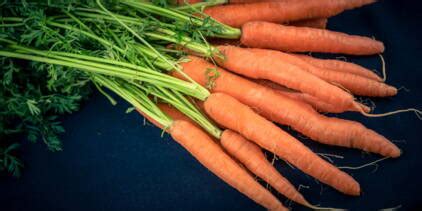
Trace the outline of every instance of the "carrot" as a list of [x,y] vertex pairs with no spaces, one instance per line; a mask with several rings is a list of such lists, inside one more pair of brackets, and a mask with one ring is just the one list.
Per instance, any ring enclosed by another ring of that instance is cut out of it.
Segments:
[[[333,113],[342,113],[348,111],[355,111],[360,112],[360,109],[356,108],[357,107],[350,108],[346,110],[342,109],[341,108],[331,104],[325,102],[320,100],[317,98],[308,94],[303,93],[288,89],[288,88],[280,86],[280,85],[267,80],[255,80],[255,82],[261,85],[265,86],[274,90],[277,92],[290,98],[296,100],[303,102],[309,105],[316,110],[320,112]],[[368,113],[371,109],[363,104],[359,104],[362,109],[366,112]]]
[[[371,130],[366,128],[361,123],[321,115],[302,102],[293,100],[266,87],[262,86],[226,71],[213,65],[204,60],[197,57],[189,56],[189,62],[181,63],[184,72],[201,85],[205,85],[210,82],[210,74],[217,73],[218,77],[213,80],[211,92],[221,92],[232,96],[243,103],[261,112],[268,119],[281,124],[286,125],[320,143],[359,149],[379,154],[390,157],[398,157],[401,151],[392,143],[382,136]],[[216,68],[214,73],[209,71],[213,68]]]
[[279,58],[281,53],[277,51],[267,51],[272,52],[264,55],[248,49],[231,46],[217,46],[221,53],[225,56],[225,60],[217,59],[220,65],[229,70],[254,79],[263,79],[270,80],[286,87],[312,95],[325,102],[335,105],[345,110],[357,106],[354,101],[353,96],[341,89],[308,72],[302,68]]
[[283,53],[278,51],[261,49],[248,49],[251,51],[263,57],[272,57],[297,66],[307,71],[312,74],[317,76],[324,80],[334,84],[340,85],[340,86],[357,95],[376,97],[381,97],[392,96],[397,94],[397,89],[384,83],[370,79],[357,75],[351,73],[335,71],[319,68],[310,64],[307,62],[290,54]]
[[305,206],[311,206],[305,199],[286,178],[282,176],[266,158],[263,152],[259,146],[249,141],[236,132],[229,130],[225,130],[222,135],[221,140],[221,144],[227,151],[230,154],[240,161],[244,165],[254,174],[262,179],[277,190],[277,191],[285,196],[289,199]]
[[[322,28],[326,28],[327,22],[327,18],[313,18],[315,19],[310,19],[294,21],[286,25],[290,25],[303,27]],[[202,2],[201,0],[177,0],[177,4],[181,5],[186,3],[191,4]],[[259,2],[263,2],[265,1],[249,0],[244,1],[246,2],[238,1],[229,1],[230,4],[243,3],[250,3]],[[264,0],[267,1],[276,1],[274,0]],[[282,1],[286,1],[284,0],[279,0]]]
[[254,178],[238,165],[238,163],[228,156],[219,145],[214,142],[206,133],[189,122],[176,120],[172,125],[169,131],[174,140],[180,144],[186,149],[204,166],[227,183],[259,204],[270,210],[288,210],[267,190],[254,180]]
[[319,18],[326,18],[340,13],[348,9],[351,9],[373,3],[375,0],[287,0],[283,1],[258,2],[247,4],[231,4],[206,8],[204,12],[213,18],[227,25],[235,27],[240,27],[244,24],[251,21],[265,21],[277,23],[294,21],[306,19]]
[[313,19],[308,19],[291,22],[288,24],[286,25],[289,25],[299,27],[307,27],[316,28],[325,29],[327,26],[328,19],[326,18],[315,18]]
[[213,93],[207,99],[204,104],[206,112],[217,122],[232,130],[236,131],[248,139],[254,142],[263,148],[267,149],[298,168],[322,182],[344,193],[352,195],[360,195],[360,186],[353,178],[335,167],[321,158],[300,142],[290,135],[279,128],[274,124],[257,114],[251,109],[228,95],[221,93]]
[[395,87],[376,81],[354,74],[334,71],[326,70],[319,68],[314,68],[311,73],[321,78],[334,84],[338,84],[351,92],[356,95],[374,97],[385,97],[392,96],[396,95],[398,91]]
[[[260,147],[244,138],[239,134],[230,130],[224,130],[220,139],[221,145],[227,152],[244,165],[255,175],[261,178],[276,189],[280,193],[292,200],[305,206],[312,207],[288,180],[281,175],[266,158]],[[192,121],[189,118],[177,110],[165,104],[158,104],[161,110],[176,120]]]
[[384,80],[375,73],[368,69],[356,64],[339,60],[333,59],[320,59],[305,55],[299,54],[291,54],[293,55],[300,58],[305,61],[315,66],[320,68],[333,70],[342,72],[346,72],[358,75],[374,80],[381,82]]
[[384,51],[384,47],[383,43],[367,37],[353,35],[321,29],[303,27],[287,26],[266,22],[257,21],[255,22],[249,22],[243,25],[241,39],[242,44],[246,46],[258,48],[265,48],[285,51],[288,52],[313,52],[336,53],[341,53],[355,55],[369,55],[382,53]]
[[[250,198],[259,204],[270,210],[287,211],[288,209],[283,206],[271,193],[257,182],[254,179],[250,174],[238,165],[238,163],[225,153],[221,147],[208,135],[202,130],[189,121],[179,120],[175,120],[171,126],[167,131],[177,143],[181,145],[188,151],[204,166],[225,182]],[[152,121],[156,126],[162,128],[162,126],[155,121]],[[152,119],[142,113],[141,114],[145,117],[150,120]]]

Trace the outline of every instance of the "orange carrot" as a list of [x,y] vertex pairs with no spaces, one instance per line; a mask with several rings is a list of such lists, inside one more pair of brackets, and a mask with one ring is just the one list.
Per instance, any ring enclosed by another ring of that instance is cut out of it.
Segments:
[[221,147],[217,144],[203,131],[189,122],[176,120],[172,125],[169,131],[174,140],[175,140],[191,153],[198,161],[208,169],[227,183],[259,204],[270,210],[288,210],[267,190],[254,180],[254,178],[243,169],[231,158],[225,153]]
[[361,124],[357,122],[336,118],[332,118],[321,115],[311,108],[302,102],[291,99],[283,95],[277,93],[271,89],[262,86],[226,71],[220,68],[216,68],[213,64],[197,57],[189,56],[190,62],[181,63],[184,72],[201,85],[206,85],[210,80],[209,74],[214,74],[208,70],[215,68],[218,73],[218,77],[213,80],[213,85],[212,92],[222,92],[232,96],[243,103],[261,112],[269,119],[280,124],[287,125],[316,141],[326,144],[360,149],[390,157],[398,157],[401,151],[392,143],[382,136],[371,130],[366,128]]
[[354,101],[353,96],[338,87],[333,85],[310,73],[298,66],[279,58],[281,53],[277,51],[267,51],[272,53],[269,53],[264,56],[249,49],[242,48],[231,46],[219,46],[218,48],[225,57],[224,61],[220,59],[218,61],[220,65],[229,70],[254,79],[266,79],[295,90],[312,95],[325,102],[336,105],[342,109],[346,110],[357,106]]
[[360,190],[359,185],[353,178],[332,165],[321,158],[300,142],[290,135],[282,130],[274,124],[257,114],[247,106],[241,103],[228,95],[221,93],[213,93],[207,99],[204,104],[206,112],[217,122],[225,126],[230,129],[235,131],[264,148],[272,152],[293,165],[322,182],[344,193],[352,195],[360,195]]
[[395,87],[376,81],[354,74],[334,71],[326,70],[319,68],[314,68],[311,73],[321,78],[334,84],[338,84],[351,92],[356,95],[374,97],[387,97],[396,95],[398,91]]
[[264,154],[259,146],[249,141],[236,132],[229,130],[225,130],[222,135],[221,140],[221,144],[227,151],[230,154],[240,161],[244,165],[254,174],[262,179],[278,191],[289,199],[305,206],[311,206],[305,199],[286,178],[283,177],[266,158]]
[[[175,141],[181,145],[188,151],[204,166],[225,182],[267,209],[281,211],[287,211],[288,209],[283,206],[271,193],[257,182],[254,179],[250,174],[238,165],[238,163],[225,153],[221,147],[208,135],[202,130],[188,121],[180,120],[175,120],[169,129],[167,130]],[[156,126],[162,128],[162,126],[153,121]],[[144,115],[146,118],[151,119],[150,118]]]
[[257,21],[255,22],[249,22],[243,25],[242,30],[241,41],[243,45],[256,48],[263,48],[279,50],[290,52],[313,52],[336,53],[341,53],[355,55],[369,55],[382,53],[384,51],[384,47],[383,43],[367,37],[350,35],[343,33],[331,31],[323,29],[319,29],[303,27],[287,26],[266,22]]
[[[270,88],[281,94],[286,96],[292,99],[300,101],[306,103],[316,110],[320,112],[333,113],[342,113],[348,111],[355,111],[360,112],[360,109],[354,107],[346,110],[342,109],[341,108],[331,104],[324,102],[313,96],[303,93],[288,89],[288,88],[280,86],[280,85],[267,80],[255,80],[255,82],[259,84]],[[370,108],[362,104],[359,104],[362,109],[366,112],[370,112]]]
[[240,27],[244,24],[251,21],[265,21],[277,23],[287,22],[315,18],[326,18],[340,13],[348,9],[352,9],[358,7],[375,2],[373,0],[287,0],[283,1],[259,2],[247,4],[231,4],[206,8],[204,12],[222,23],[235,27]]
[[293,55],[300,58],[305,61],[315,66],[320,68],[333,70],[342,72],[346,72],[358,75],[369,78],[370,79],[382,82],[383,79],[380,77],[375,73],[368,69],[356,64],[339,60],[331,59],[320,59],[305,55],[299,54],[291,54]]
[[314,19],[308,19],[291,22],[288,24],[286,25],[289,25],[299,27],[307,27],[316,28],[325,29],[327,26],[328,19],[326,18],[316,18]]
[[277,51],[272,50],[258,49],[248,49],[251,51],[263,57],[271,56],[275,59],[283,60],[283,61],[297,66],[310,73],[319,77],[324,80],[334,84],[340,85],[340,86],[357,95],[376,97],[381,97],[392,96],[397,94],[397,89],[384,83],[370,79],[357,75],[350,73],[345,72],[333,71],[316,67],[301,59],[292,55]]
[[[222,134],[220,141],[223,148],[231,155],[245,166],[250,171],[257,176],[261,178],[276,189],[279,193],[296,202],[309,207],[310,205],[288,180],[281,175],[266,158],[259,146],[247,140],[237,133],[230,130],[225,130]],[[158,104],[161,110],[176,120],[192,121],[187,117],[176,109],[164,104]]]

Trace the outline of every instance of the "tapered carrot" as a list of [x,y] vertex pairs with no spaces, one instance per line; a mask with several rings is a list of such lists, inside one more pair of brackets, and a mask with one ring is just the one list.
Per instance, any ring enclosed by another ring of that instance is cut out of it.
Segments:
[[[219,68],[208,62],[197,57],[189,56],[189,62],[181,63],[184,72],[201,85],[205,85],[212,82],[212,92],[222,92],[234,97],[238,100],[254,109],[259,110],[267,118],[275,122],[286,125],[318,142],[326,144],[346,147],[360,149],[390,157],[398,157],[401,151],[392,143],[382,136],[371,130],[366,128],[361,123],[321,115],[302,102],[291,99],[268,88],[257,84]],[[212,74],[217,74],[218,76],[212,80]],[[216,71],[209,71],[214,68]]]
[[241,103],[228,95],[221,93],[213,93],[207,99],[204,104],[205,110],[212,119],[230,129],[235,131],[264,148],[272,152],[301,170],[322,182],[329,185],[338,190],[344,193],[352,195],[360,195],[360,190],[359,185],[353,178],[335,167],[321,158],[300,142],[290,135],[282,130],[274,124],[257,114],[247,106]]
[[[287,24],[288,25],[304,27],[320,28],[325,29],[327,24],[327,18],[314,18],[312,19],[307,19],[303,20],[293,21]],[[274,1],[278,1],[276,0],[247,0],[243,2],[241,1],[229,1],[230,4],[243,3],[250,3],[263,2],[268,1],[266,2]],[[186,3],[191,4],[202,2],[201,0],[177,0],[177,4],[181,5]],[[277,0],[280,1],[287,1],[285,0]]]
[[354,101],[353,96],[341,89],[308,72],[302,68],[289,62],[279,59],[279,52],[277,51],[264,55],[255,52],[248,49],[231,46],[225,45],[227,46],[218,46],[218,50],[226,57],[222,60],[218,59],[220,65],[229,70],[254,79],[266,79],[295,90],[312,95],[325,102],[335,105],[345,110],[358,106]]
[[240,27],[244,24],[251,21],[265,21],[277,23],[287,22],[315,18],[324,18],[336,15],[348,9],[352,9],[358,7],[375,2],[373,0],[284,0],[286,1],[259,2],[247,4],[231,4],[206,8],[204,12],[222,23],[235,27]]
[[175,140],[191,153],[200,163],[227,183],[259,204],[271,210],[288,210],[267,190],[254,180],[255,179],[243,169],[231,158],[223,151],[221,147],[210,138],[206,133],[189,122],[176,120],[172,125],[169,131],[174,140]]
[[312,19],[308,19],[291,22],[286,25],[289,25],[299,27],[307,27],[316,28],[325,29],[327,26],[328,19],[326,18],[316,18]]
[[358,75],[381,82],[382,82],[382,78],[372,71],[366,68],[356,64],[339,60],[333,59],[320,59],[305,55],[301,54],[291,54],[293,55],[300,58],[305,61],[315,66],[320,68],[333,70],[342,72],[346,72]]
[[[257,176],[261,178],[276,189],[279,193],[296,202],[305,206],[312,207],[288,180],[281,175],[266,158],[260,147],[244,138],[236,132],[229,130],[225,130],[222,134],[220,140],[221,146],[232,156],[240,162],[250,171]],[[176,120],[192,121],[189,118],[177,110],[165,104],[158,104],[161,110]]]
[[276,56],[280,59],[290,63],[296,65],[309,72],[331,83],[339,85],[346,89],[354,94],[358,95],[376,97],[381,97],[392,96],[397,94],[397,89],[384,83],[367,78],[362,76],[347,72],[333,71],[329,69],[321,68],[315,66],[309,63],[304,60],[292,55],[277,51],[261,49],[249,49],[252,51],[263,56],[269,55]]
[[[189,121],[179,120],[175,120],[171,126],[167,131],[177,143],[181,145],[188,151],[204,166],[225,182],[267,209],[281,211],[288,211],[271,193],[257,182],[254,179],[250,174],[238,165],[238,163],[225,153],[221,147],[208,135],[202,130]],[[152,121],[156,126],[162,128],[162,126],[155,121]],[[143,115],[150,120],[150,118],[141,113]]]
[[254,174],[262,179],[270,185],[277,191],[285,196],[289,199],[305,206],[312,207],[299,192],[295,188],[287,179],[282,176],[266,158],[264,154],[259,146],[247,140],[236,132],[229,130],[225,130],[222,135],[221,140],[221,145],[233,156],[237,159]]
[[313,52],[336,53],[341,53],[355,55],[369,55],[382,53],[384,51],[384,47],[383,43],[367,37],[350,35],[343,33],[331,31],[323,29],[319,29],[303,27],[287,26],[267,22],[258,21],[254,22],[249,22],[243,25],[241,40],[242,44],[250,47],[280,50],[288,52]]
[[[355,107],[345,110],[335,105],[324,102],[315,97],[308,94],[303,93],[288,89],[288,88],[280,86],[280,85],[267,80],[255,80],[255,82],[259,84],[270,88],[281,94],[293,99],[306,103],[312,107],[316,110],[320,112],[333,113],[342,113],[347,111],[351,111],[360,112],[360,109]],[[360,106],[364,111],[368,113],[371,109],[368,107],[362,104],[360,104]]]
[[292,55],[277,51],[272,50],[260,49],[248,49],[251,51],[263,57],[271,57],[275,59],[283,60],[285,62],[295,65],[312,74],[317,76],[322,79],[331,83],[339,85],[344,88],[356,95],[376,97],[382,97],[393,96],[397,94],[397,89],[384,83],[370,79],[357,75],[351,73],[335,71],[325,69],[316,67],[301,59]]

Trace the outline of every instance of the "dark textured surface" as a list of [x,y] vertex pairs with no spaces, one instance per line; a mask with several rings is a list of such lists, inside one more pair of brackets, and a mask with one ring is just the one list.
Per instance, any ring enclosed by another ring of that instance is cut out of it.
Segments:
[[[160,138],[160,130],[150,126],[143,126],[143,119],[135,113],[124,114],[127,104],[121,103],[115,107],[111,106],[104,97],[97,94],[77,113],[65,118],[64,151],[57,153],[48,152],[44,145],[24,143],[22,150],[26,166],[21,179],[0,178],[0,210],[250,210],[264,210],[225,184],[205,169],[184,150],[167,136]],[[395,207],[401,205],[403,210],[411,210],[422,207],[420,200],[420,190],[422,186],[421,155],[422,144],[420,134],[422,123],[412,114],[404,114],[378,119],[368,119],[356,114],[348,114],[340,116],[359,121],[389,138],[397,141],[398,146],[405,152],[399,159],[383,161],[377,168],[369,167],[359,170],[346,170],[360,182],[363,192],[362,197],[348,197],[317,183],[312,179],[289,167],[280,161],[276,162],[278,169],[296,185],[302,184],[310,187],[301,191],[313,203],[356,210],[372,210]],[[388,0],[357,10],[344,13],[329,20],[329,28],[354,34],[373,36],[385,42],[387,50],[384,56],[387,62],[388,83],[400,87],[405,86],[409,91],[401,90],[397,96],[390,99],[374,100],[377,106],[376,112],[384,112],[400,108],[415,107],[422,108],[422,63],[419,57],[422,47],[422,15],[418,1],[398,1]],[[308,140],[302,140],[316,152],[340,154],[344,159],[333,159],[338,166],[356,166],[381,158],[354,150],[349,150],[318,145]],[[380,69],[378,56],[363,58],[348,58],[368,67]],[[292,204],[293,210],[300,210],[305,208]],[[280,200],[286,201],[280,195]]]

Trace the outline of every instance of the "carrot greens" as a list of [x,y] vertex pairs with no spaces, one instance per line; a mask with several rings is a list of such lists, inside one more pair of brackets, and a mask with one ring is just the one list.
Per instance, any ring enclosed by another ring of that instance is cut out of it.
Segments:
[[205,130],[218,137],[220,132],[191,102],[189,96],[202,100],[209,96],[209,91],[185,75],[185,80],[175,78],[165,73],[173,70],[181,72],[179,62],[162,49],[164,39],[189,39],[188,34],[179,34],[173,25],[155,20],[152,16],[137,12],[118,2],[106,1],[82,1],[70,0],[51,3],[34,1],[16,2],[5,2],[0,13],[0,63],[2,67],[0,74],[1,89],[0,94],[0,105],[3,109],[0,113],[0,169],[18,176],[23,165],[16,156],[20,140],[27,139],[33,142],[40,140],[46,144],[51,151],[63,150],[59,135],[65,131],[60,122],[60,116],[77,111],[82,101],[90,96],[93,84],[105,95],[112,99],[101,87],[106,87],[130,103],[135,107],[158,121],[163,125],[170,126],[171,120],[158,109],[150,97],[172,104],[203,126]]

